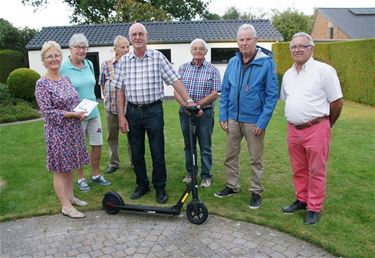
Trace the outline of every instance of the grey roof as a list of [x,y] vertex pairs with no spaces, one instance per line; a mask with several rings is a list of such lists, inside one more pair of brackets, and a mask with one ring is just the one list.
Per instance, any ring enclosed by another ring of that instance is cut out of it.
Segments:
[[348,35],[351,39],[370,38],[375,38],[375,8],[318,8],[318,12],[322,14],[333,24]]
[[[282,41],[283,37],[277,29],[273,27],[270,21],[266,19],[260,19],[256,20],[216,20],[165,22],[143,22],[149,34],[149,43],[157,44],[176,43],[189,43],[196,38],[202,38],[207,42],[231,42],[236,41],[236,36],[239,26],[245,23],[250,23],[255,27],[259,41]],[[45,27],[25,46],[29,50],[36,50],[41,49],[42,45],[45,41],[52,40],[56,41],[64,48],[68,48],[68,42],[71,36],[76,33],[84,33],[88,40],[91,47],[96,46],[112,46],[115,36],[120,35],[128,36],[128,30],[132,23],[122,23],[120,24],[102,24],[82,25]]]

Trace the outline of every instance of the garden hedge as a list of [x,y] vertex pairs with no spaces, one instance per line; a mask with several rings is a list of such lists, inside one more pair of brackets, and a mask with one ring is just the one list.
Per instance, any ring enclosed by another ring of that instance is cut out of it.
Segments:
[[20,51],[10,50],[6,49],[4,50],[0,50],[0,68],[1,66],[0,73],[0,83],[6,83],[7,79],[9,75],[14,69],[27,66],[24,63],[24,54]]
[[[344,96],[344,98],[364,104],[375,106],[375,39],[368,39],[366,40],[359,40],[343,42],[325,43],[315,43],[314,58],[317,60],[330,64],[336,69],[341,85]],[[272,48],[279,78],[280,79],[287,69],[289,69],[293,63],[289,49],[289,43],[284,42],[280,43],[273,43]]]

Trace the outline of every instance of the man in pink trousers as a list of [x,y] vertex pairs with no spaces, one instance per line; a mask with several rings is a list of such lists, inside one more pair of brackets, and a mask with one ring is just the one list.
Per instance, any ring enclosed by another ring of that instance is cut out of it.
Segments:
[[311,225],[315,224],[319,221],[320,213],[325,196],[326,190],[326,181],[327,163],[329,155],[329,149],[331,137],[331,129],[340,115],[343,104],[343,97],[338,77],[334,68],[326,64],[313,59],[314,43],[311,36],[303,32],[299,32],[294,35],[290,44],[290,51],[295,64],[284,74],[280,96],[280,100],[285,100],[285,116],[288,122],[288,150],[293,172],[293,181],[295,189],[296,201],[292,204],[283,208],[282,211],[288,215],[299,210],[307,210],[305,221],[306,224]]

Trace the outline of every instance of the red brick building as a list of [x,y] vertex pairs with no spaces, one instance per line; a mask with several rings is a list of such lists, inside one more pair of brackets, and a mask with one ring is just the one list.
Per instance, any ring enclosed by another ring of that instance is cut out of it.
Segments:
[[375,38],[375,8],[318,8],[315,12],[313,25],[311,34],[314,40],[345,40],[356,39]]

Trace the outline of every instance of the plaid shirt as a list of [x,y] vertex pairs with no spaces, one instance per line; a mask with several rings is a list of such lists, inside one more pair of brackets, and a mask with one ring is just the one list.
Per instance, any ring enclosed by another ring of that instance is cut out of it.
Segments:
[[114,75],[114,84],[117,88],[121,88],[125,90],[126,101],[135,104],[149,104],[164,98],[164,88],[163,81],[168,85],[172,85],[178,78],[178,73],[174,70],[172,65],[162,53],[156,50],[151,49],[147,49],[143,58],[137,58],[132,50],[120,59],[119,66],[120,72]]
[[[179,69],[179,73],[181,77],[183,83],[190,97],[196,102],[202,99],[208,95],[213,91],[219,92],[221,88],[221,82],[219,70],[213,65],[205,60],[201,66],[194,65],[193,61],[183,64]],[[205,107],[214,107],[214,102],[209,105]]]
[[114,56],[113,58],[109,60],[104,62],[101,67],[101,72],[99,78],[99,83],[101,87],[102,94],[104,98],[104,102],[106,110],[114,114],[117,114],[117,96],[118,88],[115,87],[113,81],[114,74],[119,73],[119,65],[118,60],[117,62]]

